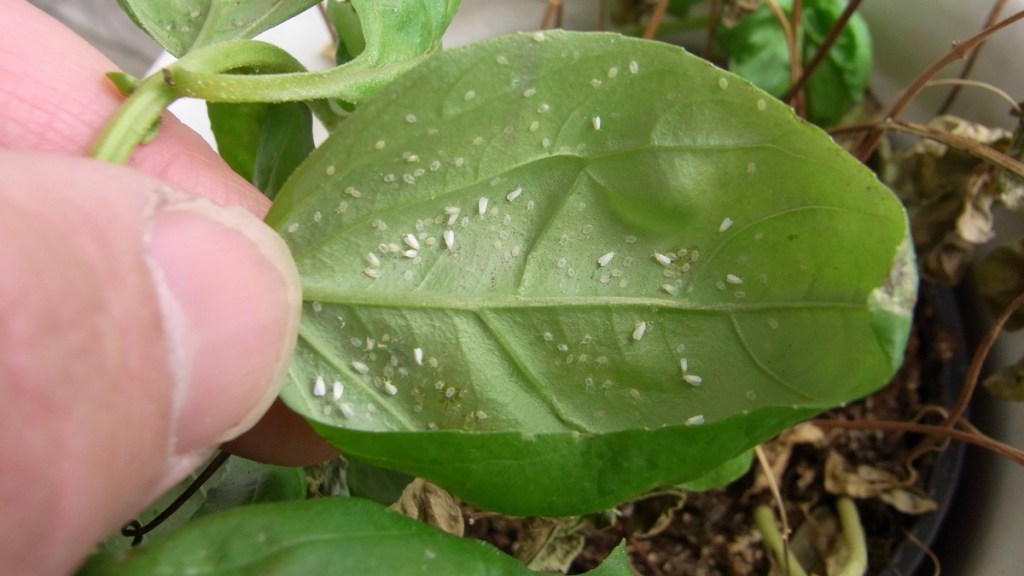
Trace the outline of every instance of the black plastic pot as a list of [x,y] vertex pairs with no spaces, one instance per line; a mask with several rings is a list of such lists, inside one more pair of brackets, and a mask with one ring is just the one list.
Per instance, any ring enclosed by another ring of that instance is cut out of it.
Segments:
[[[953,442],[927,462],[921,472],[926,479],[923,488],[938,505],[937,510],[920,516],[914,521],[911,533],[913,537],[903,541],[892,554],[890,565],[883,574],[895,576],[934,574],[934,569],[923,546],[930,547],[935,541],[941,527],[952,505],[961,477],[966,449],[965,443]],[[938,397],[930,400],[950,408],[956,401],[964,382],[969,364],[968,344],[959,306],[951,289],[933,284],[923,283],[917,312],[918,318],[927,329],[919,333],[922,349],[937,350],[940,346],[949,351],[949,355],[937,365],[938,373],[931,375],[937,383]]]

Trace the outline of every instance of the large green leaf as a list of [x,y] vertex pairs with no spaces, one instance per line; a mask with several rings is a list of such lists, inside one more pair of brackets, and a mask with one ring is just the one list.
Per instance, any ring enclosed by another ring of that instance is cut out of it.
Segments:
[[193,49],[223,41],[250,38],[283,22],[313,5],[317,4],[318,0],[117,0],[121,7],[133,20],[141,28],[170,53],[179,57]]
[[[458,538],[389,510],[378,504],[355,498],[327,498],[297,502],[249,506],[202,518],[157,543],[132,550],[95,556],[80,570],[79,575],[180,575],[184,574],[251,575],[359,574],[367,576],[386,575],[528,576],[534,574],[517,561],[483,542]],[[600,567],[589,573],[593,576],[631,576],[624,550],[621,545]]]
[[343,451],[367,462],[427,478],[481,506],[514,514],[565,515],[599,510],[652,487],[692,481],[802,418],[870,392],[886,382],[901,360],[917,286],[904,211],[891,193],[823,133],[747,82],[671,46],[606,34],[550,32],[504,37],[441,54],[384,89],[297,169],[278,197],[267,220],[287,238],[303,278],[306,305],[297,352],[282,397]]

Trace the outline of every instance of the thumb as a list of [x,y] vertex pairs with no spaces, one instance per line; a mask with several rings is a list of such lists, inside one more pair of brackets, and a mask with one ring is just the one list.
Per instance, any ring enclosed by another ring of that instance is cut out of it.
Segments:
[[71,570],[97,541],[205,460],[216,445],[234,437],[254,424],[274,400],[295,343],[301,296],[297,274],[286,246],[270,229],[241,208],[225,208],[171,189],[165,184],[128,168],[78,159],[38,154],[0,152],[0,381],[0,453],[5,455],[0,477],[0,553],[10,573],[62,573]]

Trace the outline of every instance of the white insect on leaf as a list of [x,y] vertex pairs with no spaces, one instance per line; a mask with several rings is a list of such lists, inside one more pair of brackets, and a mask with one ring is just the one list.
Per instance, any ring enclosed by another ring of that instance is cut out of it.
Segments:
[[592,117],[592,126],[595,131],[597,131],[601,130],[601,124],[602,126],[601,117],[599,116],[596,116]]
[[323,377],[320,375],[318,375],[315,381],[313,388],[313,395],[317,397],[322,397],[326,395],[326,384]]
[[523,190],[522,186],[517,186],[509,191],[506,195],[506,199],[510,202],[515,200],[522,194]]
[[647,325],[646,321],[637,321],[633,332],[632,337],[634,341],[640,341],[645,334],[647,329]]
[[478,215],[483,216],[486,214],[488,205],[488,200],[485,196],[478,199]]
[[733,225],[733,220],[729,217],[725,217],[722,221],[719,227],[719,232],[724,232],[729,229]]
[[337,401],[341,399],[343,395],[344,391],[344,387],[341,381],[334,381],[332,387],[332,396],[333,400]]
[[455,237],[453,229],[446,229],[443,233],[443,238],[445,245],[448,250],[452,250],[453,249]]
[[410,248],[414,250],[420,250],[420,244],[418,240],[415,235],[409,233],[404,236],[403,239],[406,244]]
[[690,426],[695,426],[704,424],[705,420],[704,416],[699,414],[691,417],[686,420],[686,424]]
[[673,261],[672,257],[659,253],[654,253],[653,258],[660,264],[664,266],[670,266]]
[[354,415],[354,409],[352,405],[348,402],[344,402],[339,405],[339,408],[343,416],[348,419],[352,418]]
[[418,347],[413,350],[414,360],[417,365],[423,366],[423,349]]
[[692,374],[686,374],[682,377],[686,382],[694,386],[698,386],[702,384],[703,379],[700,376]]
[[615,251],[609,251],[598,258],[597,262],[600,267],[605,267],[614,259],[615,255]]
[[461,212],[461,208],[454,206],[446,206],[444,212],[448,217],[447,222],[449,226],[454,225],[458,220],[458,218]]
[[352,361],[351,364],[352,369],[361,374],[366,374],[371,370],[365,363],[358,361]]

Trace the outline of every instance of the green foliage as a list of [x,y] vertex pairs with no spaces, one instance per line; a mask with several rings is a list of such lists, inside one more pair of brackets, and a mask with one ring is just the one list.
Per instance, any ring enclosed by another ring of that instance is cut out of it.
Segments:
[[[444,53],[397,80],[359,110],[293,174],[267,218],[288,240],[302,276],[307,305],[284,399],[343,451],[370,463],[427,478],[482,507],[514,514],[574,514],[600,510],[653,487],[692,481],[802,418],[870,392],[887,381],[901,360],[916,288],[903,210],[890,192],[819,130],[796,119],[789,109],[741,79],[671,46],[613,35],[556,33],[504,37]],[[317,396],[317,378],[344,385],[343,397]]]
[[[336,68],[309,73],[281,49],[246,39],[314,3],[305,1],[120,0],[135,20],[182,60],[148,80],[114,77],[129,100],[93,149],[98,158],[124,161],[171,101],[184,95],[208,99],[220,153],[233,168],[275,200],[267,221],[286,237],[299,267],[307,302],[284,399],[349,458],[347,478],[329,478],[329,488],[392,502],[412,476],[422,477],[485,509],[520,515],[571,515],[601,511],[654,488],[679,485],[694,491],[725,484],[749,469],[751,447],[799,420],[872,391],[887,381],[901,361],[917,284],[904,213],[894,197],[829,138],[753,85],[670,46],[608,34],[538,33],[505,37],[436,55],[458,0],[360,0],[329,4],[328,15],[340,34]],[[481,543],[461,540],[355,497],[248,507],[253,501],[302,499],[306,482],[299,471],[260,469],[252,481],[221,481],[203,493],[178,523],[221,509],[137,550],[104,554],[89,561],[84,573],[212,573],[531,574],[524,566]],[[856,20],[810,85],[812,120],[831,123],[861,95],[870,55],[866,29]],[[739,69],[778,95],[789,85],[785,46],[776,23],[756,14],[721,36]],[[843,6],[841,0],[807,0],[802,54],[808,58]],[[592,574],[630,574],[622,547]],[[310,109],[334,134],[312,153]]]
[[[378,504],[355,498],[326,498],[317,500],[249,506],[205,517],[159,542],[133,550],[94,556],[80,571],[80,576],[214,574],[223,575],[376,574],[401,575],[414,574],[475,576],[526,576],[534,574],[517,561],[483,542],[455,537],[386,509]],[[593,576],[631,576],[624,550],[620,545],[601,567],[589,573]]]
[[[855,14],[846,26],[824,61],[806,85],[808,96],[808,119],[824,127],[836,124],[864,94],[871,68],[872,56],[870,35],[864,19]],[[778,21],[766,5],[762,5],[756,12],[742,19],[738,24],[731,28],[720,26],[717,32],[717,40],[729,54],[729,69],[746,78],[776,97],[783,95],[790,86],[790,58],[784,35]],[[829,30],[837,20],[847,4],[847,0],[806,0],[803,4],[800,49],[804,66],[811,61]],[[778,0],[779,5],[788,13],[792,6],[792,0]]]
[[250,38],[283,22],[306,9],[316,4],[319,0],[170,0],[166,1],[140,0],[118,0],[119,4],[135,23],[171,54],[179,57],[191,50],[223,41]]

